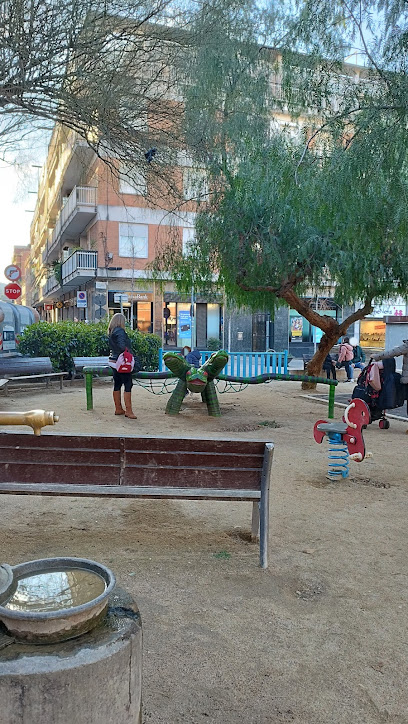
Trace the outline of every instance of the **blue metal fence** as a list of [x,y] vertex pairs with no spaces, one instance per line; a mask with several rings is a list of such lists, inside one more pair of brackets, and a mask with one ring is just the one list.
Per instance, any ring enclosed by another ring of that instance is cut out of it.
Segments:
[[[227,366],[224,368],[223,373],[239,376],[254,376],[270,372],[277,374],[281,373],[288,374],[288,350],[281,352],[244,352],[240,353],[234,352],[229,353],[229,360]],[[159,349],[159,371],[166,369],[163,360],[163,350]],[[211,351],[201,351],[201,361],[202,363],[208,359],[212,353]]]

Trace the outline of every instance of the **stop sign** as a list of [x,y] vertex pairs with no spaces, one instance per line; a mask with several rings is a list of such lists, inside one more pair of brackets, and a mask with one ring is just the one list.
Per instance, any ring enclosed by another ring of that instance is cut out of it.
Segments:
[[4,289],[4,293],[7,297],[9,299],[14,300],[21,296],[21,287],[16,283],[11,283],[7,285],[6,285]]

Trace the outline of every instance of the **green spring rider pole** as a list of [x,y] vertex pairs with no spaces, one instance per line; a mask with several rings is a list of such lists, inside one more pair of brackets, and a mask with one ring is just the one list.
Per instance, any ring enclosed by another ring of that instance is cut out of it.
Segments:
[[330,383],[329,388],[329,396],[328,415],[329,419],[334,419],[334,412],[335,390],[335,385]]
[[87,406],[87,410],[93,410],[93,376],[92,372],[86,372],[85,375],[86,396]]

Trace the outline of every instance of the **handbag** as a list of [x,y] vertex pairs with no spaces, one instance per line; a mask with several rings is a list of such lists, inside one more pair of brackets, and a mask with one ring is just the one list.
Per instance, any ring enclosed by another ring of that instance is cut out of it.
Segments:
[[134,358],[131,352],[126,348],[123,353],[120,354],[116,362],[115,366],[116,370],[120,373],[129,373],[133,371],[134,365]]

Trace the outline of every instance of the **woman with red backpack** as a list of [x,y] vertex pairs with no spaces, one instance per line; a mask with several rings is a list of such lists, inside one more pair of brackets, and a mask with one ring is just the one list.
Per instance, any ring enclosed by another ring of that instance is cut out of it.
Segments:
[[[131,349],[131,342],[125,330],[125,319],[124,315],[120,313],[115,313],[111,319],[109,325],[108,330],[110,349],[109,364],[113,370],[114,388],[113,393],[113,397],[115,405],[115,415],[124,415],[130,419],[136,419],[136,415],[133,413],[131,397],[132,381],[132,373],[134,366],[134,359]],[[121,391],[122,385],[124,388],[124,397],[125,409],[123,409],[121,399]]]

